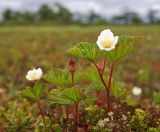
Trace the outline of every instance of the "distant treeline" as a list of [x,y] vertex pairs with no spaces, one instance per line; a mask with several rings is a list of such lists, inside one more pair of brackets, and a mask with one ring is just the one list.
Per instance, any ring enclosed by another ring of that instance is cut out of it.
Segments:
[[104,24],[108,23],[113,24],[135,24],[154,23],[160,23],[160,17],[159,20],[156,16],[156,12],[152,10],[149,11],[148,14],[147,18],[143,19],[136,13],[131,11],[127,11],[118,16],[114,16],[108,20],[97,14],[92,11],[90,12],[88,16],[83,16],[79,14],[72,14],[68,9],[63,6],[59,4],[56,4],[54,9],[47,5],[43,5],[39,7],[38,11],[34,12],[25,11],[27,12],[14,11],[10,9],[7,9],[3,12],[2,17],[1,23],[4,24],[38,24],[42,23],[67,24]]

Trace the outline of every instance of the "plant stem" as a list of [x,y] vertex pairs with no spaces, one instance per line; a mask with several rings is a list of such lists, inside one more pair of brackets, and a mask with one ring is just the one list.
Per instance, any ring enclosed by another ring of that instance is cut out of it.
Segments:
[[45,132],[47,132],[47,129],[45,121],[43,112],[41,108],[40,102],[38,98],[36,98],[36,101],[41,114],[43,121],[43,123],[45,127]]
[[[75,102],[74,105],[74,123],[76,131],[77,132],[78,122],[78,110],[79,112],[78,106],[78,102]],[[74,82],[74,74],[75,73],[71,72],[72,81],[72,85],[73,89],[75,85]]]
[[18,127],[18,132],[21,132],[20,122],[18,121],[17,125]]
[[114,69],[116,62],[112,64],[111,69],[109,75],[108,87],[109,89],[110,90],[112,79]]
[[107,60],[105,57],[103,65],[102,75],[103,75],[105,68],[106,64],[106,60]]
[[74,73],[71,73],[72,83],[72,87],[74,87],[75,86],[74,81]]
[[78,102],[74,103],[74,123],[76,130],[76,132],[77,132],[78,122],[78,103],[76,103]]
[[66,108],[67,120],[69,119],[69,105],[66,105]]
[[110,109],[110,104],[109,97],[110,99],[109,95],[110,97],[109,91],[110,93],[108,86],[105,82],[104,77],[103,79],[103,75],[99,69],[96,63],[94,62],[92,62],[96,68],[99,74],[101,80],[106,89],[106,91],[107,95],[106,93],[107,99],[107,107],[109,111]]
[[92,62],[95,66],[99,74],[101,80],[106,89],[108,89],[108,87],[105,82],[103,76],[96,63],[94,62]]

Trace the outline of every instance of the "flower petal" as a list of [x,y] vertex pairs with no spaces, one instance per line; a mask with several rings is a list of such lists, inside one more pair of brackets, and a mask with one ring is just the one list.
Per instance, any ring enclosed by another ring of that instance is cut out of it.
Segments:
[[116,47],[114,46],[110,47],[112,48],[105,48],[102,50],[109,51],[110,51],[114,49]]
[[113,40],[114,35],[111,31],[110,29],[105,29],[107,30],[104,30],[101,32],[99,37],[103,40],[104,40],[108,39]]
[[26,79],[30,81],[32,81],[32,79],[30,75],[26,75]]
[[98,42],[96,42],[98,46],[100,49],[104,49],[103,44],[103,42],[99,36],[97,41]]
[[113,40],[113,46],[116,46],[118,42],[118,38],[120,37],[116,36],[115,36]]

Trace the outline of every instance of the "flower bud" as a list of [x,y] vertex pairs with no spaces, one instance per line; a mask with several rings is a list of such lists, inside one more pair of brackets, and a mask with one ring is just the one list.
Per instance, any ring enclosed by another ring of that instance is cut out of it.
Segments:
[[69,71],[73,74],[75,71],[75,61],[71,59],[69,61]]

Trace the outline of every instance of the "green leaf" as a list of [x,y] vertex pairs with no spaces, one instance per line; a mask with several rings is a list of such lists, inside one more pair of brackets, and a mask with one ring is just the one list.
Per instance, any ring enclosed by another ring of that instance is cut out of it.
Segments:
[[32,88],[28,86],[22,91],[22,94],[25,96],[33,99],[38,98],[40,97],[44,90],[44,86],[42,84],[38,83],[36,83],[34,87],[35,88]]
[[86,75],[85,75],[90,82],[91,80],[91,82],[88,88],[86,89],[89,91],[93,91],[94,90],[99,91],[103,89],[104,89],[104,87],[97,72],[95,72],[97,71],[92,68],[87,68],[86,71]]
[[130,53],[130,52],[134,51],[137,45],[137,42],[138,44],[141,40],[141,37],[129,36],[120,36],[118,42],[118,43],[115,49],[108,52],[104,52],[106,53],[107,60],[108,59],[113,62],[119,60]]
[[81,42],[77,44],[73,47],[68,50],[67,53],[68,54],[72,56],[78,57],[92,61],[95,61],[98,57],[101,51],[99,49],[96,44],[94,44],[86,42]]
[[78,102],[82,100],[83,99],[84,99],[83,93],[81,92],[79,88],[67,88],[63,91],[62,95],[63,97],[70,100],[74,103],[74,102]]
[[51,95],[50,100],[51,104],[62,104],[60,105],[75,104],[73,103],[81,101],[84,97],[81,91],[77,88],[65,88],[67,89],[62,90],[64,89],[59,90],[55,89],[51,91]]
[[160,92],[154,92],[153,97],[154,97],[154,101],[155,99],[160,105]]
[[97,98],[95,97],[89,97],[91,98],[87,98],[83,101],[88,105],[94,105],[96,102]]
[[62,90],[59,90],[55,89],[51,91],[51,93],[50,100],[51,104],[59,104],[63,105],[72,104],[72,101],[68,99],[62,97]]
[[34,93],[37,98],[39,98],[43,92],[44,90],[44,85],[39,83],[36,83],[33,90],[34,90]]
[[111,92],[115,97],[116,98],[120,97],[126,94],[127,90],[125,88],[124,90],[125,84],[122,82],[117,82],[113,81],[111,87]]
[[34,89],[30,87],[26,87],[22,92],[23,96],[28,97],[34,99],[35,99],[35,95],[33,90]]
[[58,86],[62,87],[62,88],[66,87],[67,84],[70,83],[69,76],[69,71],[68,70],[64,70],[56,68],[54,68],[54,69],[44,76],[44,80],[45,80]]
[[55,132],[62,132],[61,126],[58,124],[53,124],[52,126]]

